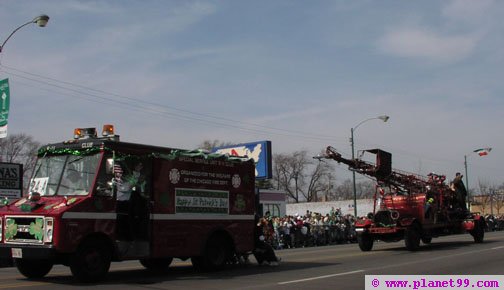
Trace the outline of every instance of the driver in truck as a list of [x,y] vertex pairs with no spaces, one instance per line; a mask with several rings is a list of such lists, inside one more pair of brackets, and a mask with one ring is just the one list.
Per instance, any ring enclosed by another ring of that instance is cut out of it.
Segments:
[[70,164],[66,170],[60,186],[60,193],[65,194],[74,194],[76,195],[87,194],[87,192],[81,172],[78,169],[74,164]]

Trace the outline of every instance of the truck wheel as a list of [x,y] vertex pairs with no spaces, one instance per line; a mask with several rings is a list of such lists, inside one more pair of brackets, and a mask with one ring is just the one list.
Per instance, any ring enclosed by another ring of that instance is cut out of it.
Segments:
[[227,239],[219,235],[215,235],[210,238],[207,242],[205,249],[204,255],[200,257],[193,257],[191,260],[194,267],[198,270],[210,271],[211,270],[220,270],[225,266],[227,261],[231,258],[231,251],[230,244]]
[[80,246],[74,256],[70,266],[72,274],[81,282],[95,282],[103,279],[108,272],[111,262],[111,249],[101,242],[97,241],[90,241]]
[[371,250],[373,246],[374,240],[369,234],[364,233],[362,234],[357,235],[357,239],[359,246],[359,247],[361,250],[362,251],[369,251]]
[[480,219],[477,221],[475,221],[475,227],[471,234],[473,236],[475,244],[476,243],[483,243],[484,237],[485,227],[485,223],[484,219]]
[[53,266],[53,262],[46,260],[20,259],[14,259],[14,263],[20,273],[26,277],[30,279],[38,279],[42,278],[49,273]]
[[154,271],[162,271],[167,270],[172,262],[173,258],[169,257],[170,258],[157,258],[145,259],[141,259],[140,262],[146,269]]
[[411,225],[413,226],[408,227],[405,232],[405,244],[406,248],[410,251],[417,251],[420,245],[420,234],[419,230],[417,226]]
[[198,256],[194,257],[191,257],[191,262],[193,266],[193,268],[197,270],[198,271],[203,271],[206,269],[204,261],[204,257]]

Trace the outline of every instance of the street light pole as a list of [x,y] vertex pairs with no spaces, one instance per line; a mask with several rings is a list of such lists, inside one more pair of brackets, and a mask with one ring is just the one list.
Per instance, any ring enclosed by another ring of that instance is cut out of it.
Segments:
[[[356,187],[356,183],[355,170],[352,170],[353,189],[353,194],[354,212],[354,217],[357,217],[357,200]],[[355,159],[354,146],[354,128],[351,128],[351,137],[350,142],[351,140],[352,159],[353,160]]]
[[[356,126],[351,128],[351,138],[350,138],[352,154],[352,160],[355,160],[355,152],[354,145],[355,147],[354,140],[354,131],[362,124],[368,121],[376,119],[383,120],[381,121],[386,122],[388,121],[390,117],[386,115],[366,119],[357,124]],[[354,213],[354,216],[357,217],[357,198],[356,181],[355,172],[356,171],[352,170],[353,190]]]
[[45,15],[41,15],[36,17],[32,20],[27,22],[13,30],[5,40],[0,46],[0,53],[2,52],[7,42],[13,35],[15,33],[22,28],[30,24],[34,23],[38,25],[40,27],[45,27],[47,24],[49,20],[49,16]]
[[466,184],[465,182],[467,193],[467,206],[469,213],[470,211],[471,204],[470,199],[470,193],[468,181],[468,170],[467,159],[467,155],[464,155],[464,162],[465,176]]

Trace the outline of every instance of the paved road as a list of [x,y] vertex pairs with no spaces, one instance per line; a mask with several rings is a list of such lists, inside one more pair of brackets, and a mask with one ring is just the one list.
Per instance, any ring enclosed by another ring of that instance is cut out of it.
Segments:
[[431,245],[423,245],[418,252],[405,251],[403,243],[376,243],[372,252],[361,252],[356,244],[329,246],[277,251],[278,255],[283,258],[279,267],[248,265],[244,265],[213,273],[199,273],[194,271],[188,262],[176,261],[168,272],[160,274],[149,273],[136,261],[114,263],[106,281],[95,285],[85,285],[76,283],[67,267],[55,266],[47,277],[38,281],[30,281],[21,276],[15,268],[0,269],[0,289],[60,289],[98,287],[102,289],[260,289],[350,289],[364,289],[365,275],[399,275],[403,274],[414,275],[504,275],[502,264],[504,257],[504,232],[487,233],[483,244],[475,244],[470,235],[458,235],[435,239]]

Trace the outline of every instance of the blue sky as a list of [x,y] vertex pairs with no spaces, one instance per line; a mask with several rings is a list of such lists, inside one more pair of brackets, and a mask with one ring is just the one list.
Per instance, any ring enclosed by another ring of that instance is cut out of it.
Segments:
[[[392,153],[394,168],[425,175],[432,171],[445,174],[450,178],[458,171],[464,172],[464,155],[468,156],[470,186],[474,187],[480,181],[495,185],[503,184],[502,165],[504,161],[502,128],[504,101],[503,94],[504,21],[504,2],[487,0],[433,1],[290,1],[152,1],[0,0],[0,41],[4,40],[13,29],[43,12],[51,17],[47,27],[28,26],[19,31],[9,40],[0,56],[0,79],[9,78],[11,86],[11,107],[9,119],[9,133],[27,133],[44,144],[71,138],[74,127],[100,127],[106,123],[114,124],[122,140],[188,149],[196,148],[204,139],[243,143],[271,139],[274,153],[287,153],[303,149],[315,155],[329,144],[350,156],[350,129],[364,120],[385,114],[391,117],[387,123],[371,119],[354,130],[357,150],[379,147]],[[481,158],[471,151],[483,147],[493,147],[491,154]],[[347,177],[344,165],[336,168],[340,181]]]

